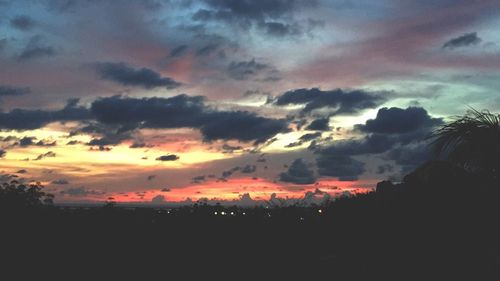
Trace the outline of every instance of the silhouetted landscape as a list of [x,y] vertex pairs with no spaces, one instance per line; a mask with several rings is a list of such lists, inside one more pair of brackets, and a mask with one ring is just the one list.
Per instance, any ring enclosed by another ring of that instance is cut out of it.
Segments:
[[431,144],[442,159],[425,163],[404,177],[401,183],[379,182],[374,192],[352,196],[344,196],[323,205],[299,206],[261,206],[253,208],[229,207],[199,203],[179,208],[120,207],[111,201],[100,207],[57,206],[52,204],[52,195],[43,192],[42,186],[35,184],[27,185],[14,181],[3,183],[0,192],[0,211],[3,241],[2,254],[9,257],[9,263],[21,263],[27,260],[49,267],[55,263],[66,270],[96,271],[99,267],[123,271],[129,266],[136,268],[152,268],[169,271],[184,268],[205,272],[207,278],[215,278],[217,270],[242,274],[252,267],[252,274],[277,274],[283,278],[287,276],[310,278],[317,276],[354,279],[374,278],[402,280],[451,280],[457,278],[468,280],[498,280],[500,272],[500,231],[497,224],[500,218],[500,115],[472,110],[469,114],[444,125],[432,133]]

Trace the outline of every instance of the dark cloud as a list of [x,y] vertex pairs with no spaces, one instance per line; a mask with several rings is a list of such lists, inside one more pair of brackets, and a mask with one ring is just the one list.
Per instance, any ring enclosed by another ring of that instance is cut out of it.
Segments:
[[171,57],[178,57],[183,55],[187,51],[188,47],[187,45],[181,45],[177,47],[173,49],[172,49],[169,55]]
[[51,151],[47,152],[43,154],[38,155],[35,159],[32,160],[36,161],[41,160],[45,158],[52,157],[56,157],[56,153],[55,153]]
[[[52,111],[16,109],[5,113],[0,112],[0,129],[23,130],[37,129],[53,122],[80,121],[87,125],[71,132],[71,136],[82,133],[100,136],[91,140],[87,145],[96,146],[114,145],[132,138],[134,130],[144,128],[192,128],[200,130],[205,141],[225,140],[254,141],[261,144],[278,133],[288,131],[288,122],[283,119],[275,119],[258,116],[257,114],[245,111],[219,111],[204,104],[204,97],[196,96],[179,95],[169,98],[127,98],[119,96],[98,99],[94,101],[89,109],[77,105],[77,101],[71,100],[63,109]],[[238,130],[234,128],[247,128],[244,130]]]
[[69,188],[59,192],[62,195],[67,195],[73,197],[83,197],[91,195],[95,195],[97,196],[104,195],[106,192],[99,191],[86,189],[85,187],[77,187],[73,188]]
[[136,142],[132,143],[129,147],[130,148],[143,148],[147,146],[146,143],[142,142]]
[[379,174],[384,174],[390,172],[391,172],[395,169],[394,168],[392,165],[388,164],[382,164],[384,165],[379,165],[377,168],[377,169],[376,173]]
[[29,94],[31,91],[32,90],[28,87],[16,87],[8,85],[0,85],[0,97],[7,96],[19,96]]
[[428,161],[436,158],[432,151],[431,147],[428,142],[419,142],[421,143],[407,145],[405,146],[400,146],[388,152],[385,158],[389,160],[395,161],[397,165],[401,166],[401,177],[409,173],[422,164]]
[[0,158],[6,157],[5,156],[7,153],[4,149],[0,149]]
[[224,154],[225,153],[234,153],[235,151],[239,151],[243,150],[243,147],[241,146],[234,146],[227,144],[223,144],[222,149]]
[[232,27],[238,27],[242,29],[247,30],[252,27],[258,28],[267,34],[273,36],[281,37],[287,35],[302,34],[302,24],[292,16],[295,10],[315,5],[317,1],[287,0],[270,0],[266,1],[252,0],[241,1],[221,0],[205,0],[208,9],[204,8],[198,10],[193,16],[194,21],[215,21],[228,24]]
[[16,173],[20,174],[24,174],[28,173],[28,171],[24,169],[20,169],[22,170],[18,170]]
[[133,86],[142,87],[146,89],[151,89],[161,87],[169,89],[177,88],[182,84],[168,77],[162,77],[161,74],[153,70],[146,68],[137,69],[123,62],[115,63],[107,62],[105,63],[99,63],[95,64],[95,68],[101,79],[108,80],[127,86]]
[[442,48],[454,49],[455,48],[470,46],[479,44],[482,40],[478,36],[476,32],[471,32],[473,33],[467,33],[461,36],[451,39],[450,40],[443,44]]
[[206,180],[206,176],[204,175],[199,175],[201,176],[196,176],[192,178],[192,183],[201,183],[205,181]]
[[148,181],[151,181],[155,179],[156,177],[156,175],[149,175],[147,178]]
[[63,109],[54,111],[35,110],[15,109],[7,113],[0,112],[0,129],[25,130],[37,129],[53,122],[76,121],[86,120],[91,118],[89,110],[83,107],[76,106],[73,101],[70,101]]
[[[229,140],[234,139],[242,141],[254,141],[257,143],[262,143],[271,138],[278,133],[288,131],[288,125],[286,121],[282,119],[274,119],[257,116],[256,114],[244,111],[229,111],[225,112],[213,112],[207,116],[207,121],[209,121],[200,128],[205,140],[210,141],[221,139]],[[238,130],[235,128],[245,128],[245,130]]]
[[[203,96],[195,96],[179,95],[169,98],[145,98],[141,99],[131,98],[125,98],[118,96],[98,99],[92,103],[91,110],[97,120],[104,124],[127,125],[132,125],[143,128],[180,128],[184,127],[200,129],[205,140],[210,141],[222,139],[227,140],[233,139],[243,141],[253,141],[262,142],[279,133],[287,130],[287,121],[279,119],[273,119],[257,116],[256,114],[244,111],[217,111],[205,105]],[[246,128],[246,130],[235,130],[235,128]]]
[[410,107],[406,109],[394,108],[389,109],[385,108],[380,109],[376,119],[370,119],[364,124],[359,124],[355,126],[358,130],[369,133],[360,139],[351,139],[334,142],[331,146],[319,149],[319,153],[323,153],[335,155],[343,155],[347,156],[369,154],[376,154],[385,152],[397,145],[404,145],[423,141],[429,134],[435,126],[442,124],[442,120],[430,117],[425,109]]
[[370,133],[391,134],[400,134],[422,130],[426,130],[443,123],[442,119],[434,118],[431,117],[424,108],[416,107],[410,107],[403,109],[394,107],[390,108],[384,108],[379,109],[379,110],[375,119],[367,120],[364,125],[357,125],[356,128],[364,132]]
[[318,132],[314,133],[310,133],[302,135],[298,140],[298,141],[286,145],[286,147],[294,147],[299,146],[307,142],[320,138],[322,134],[320,133],[322,132]]
[[355,90],[347,91],[340,89],[327,91],[323,91],[317,88],[313,88],[309,89],[298,89],[286,92],[275,99],[274,103],[279,106],[294,105],[306,105],[302,110],[302,113],[307,114],[316,109],[331,108],[335,110],[333,114],[345,114],[356,113],[362,110],[376,107],[385,101],[383,97],[360,90]]
[[292,183],[297,184],[312,184],[316,182],[316,178],[313,172],[301,158],[298,158],[290,165],[287,171],[280,174],[279,177],[280,181]]
[[205,3],[219,11],[227,11],[236,17],[240,17],[253,19],[274,18],[279,17],[292,11],[296,8],[304,4],[308,1],[290,0],[269,0],[265,1],[255,0],[238,1],[226,0],[204,0]]
[[364,172],[364,164],[352,158],[351,156],[372,154],[379,154],[387,152],[387,159],[394,160],[397,164],[407,168],[411,168],[423,161],[423,157],[427,159],[428,154],[423,152],[406,159],[404,156],[404,148],[417,147],[421,147],[425,140],[434,127],[442,123],[441,119],[432,118],[425,109],[421,108],[410,107],[406,109],[394,108],[389,109],[385,108],[380,109],[375,119],[368,120],[365,124],[356,125],[356,128],[368,134],[359,139],[351,139],[338,141],[326,147],[315,148],[315,152],[318,156],[317,163],[320,175],[335,176],[344,179],[355,179]]
[[180,95],[169,98],[145,98],[141,99],[135,98],[124,98],[119,96],[115,96],[107,98],[100,98],[94,101],[91,106],[91,110],[97,120],[104,124],[137,124],[142,123],[142,126],[148,128],[171,128],[194,127],[199,127],[202,123],[201,119],[206,109],[203,102],[204,98],[200,96],[191,97],[186,95]]
[[269,21],[267,22],[260,22],[259,27],[265,31],[268,35],[276,37],[281,37],[295,35],[301,35],[301,30],[297,23],[291,24],[279,22]]
[[318,156],[316,160],[316,164],[318,168],[318,173],[322,176],[337,177],[341,181],[348,181],[357,180],[359,176],[365,172],[364,163],[363,163],[348,156],[342,155],[338,155],[330,153],[323,153]]
[[36,26],[36,22],[31,18],[25,15],[18,15],[10,20],[10,25],[15,28],[21,30],[25,31],[30,30],[34,27]]
[[155,159],[158,161],[175,161],[179,159],[179,156],[178,156],[174,154],[170,154],[166,155],[160,156]]
[[207,56],[211,54],[216,51],[219,47],[220,45],[217,43],[210,43],[200,48],[196,51],[196,55],[199,56]]
[[59,180],[54,180],[50,183],[57,185],[66,185],[70,183],[67,180],[63,179],[57,179]]
[[50,57],[56,55],[56,50],[54,47],[45,45],[42,41],[42,37],[38,35],[31,37],[27,44],[21,52],[18,57],[18,61],[26,61],[40,58],[45,57]]
[[241,168],[241,173],[249,174],[252,173],[256,172],[257,167],[254,165],[245,165],[245,166]]
[[37,138],[35,137],[30,137],[24,136],[26,137],[21,138],[17,144],[22,147],[33,146],[54,146],[56,145],[56,141],[49,142],[42,140],[37,141]]
[[352,155],[375,154],[382,153],[388,150],[401,140],[398,138],[385,135],[377,134],[372,134],[360,139],[352,139],[336,141],[331,145],[325,148],[320,148],[315,151],[319,154],[326,154],[348,156]]
[[166,200],[165,196],[161,195],[158,195],[154,196],[151,200],[151,202],[156,204],[165,203],[166,201]]
[[312,121],[306,128],[306,130],[324,131],[328,131],[330,130],[329,123],[329,118],[320,118]]
[[233,175],[234,172],[235,174],[235,172],[240,170],[241,169],[238,165],[237,167],[234,167],[228,170],[222,172],[221,179],[225,179]]
[[252,78],[256,76],[262,71],[272,68],[268,65],[263,63],[258,63],[253,59],[248,61],[231,62],[227,69],[227,72],[230,77],[236,80],[246,80]]

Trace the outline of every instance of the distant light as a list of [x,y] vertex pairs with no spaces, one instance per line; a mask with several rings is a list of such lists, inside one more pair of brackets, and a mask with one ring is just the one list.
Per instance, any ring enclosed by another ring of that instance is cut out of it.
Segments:
[[243,211],[242,215],[246,215],[245,211],[244,213]]
[[225,212],[221,212],[221,215],[226,215],[226,213]]
[[319,208],[318,213],[322,213],[323,212],[321,208],[320,210]]
[[229,213],[232,215],[234,215],[234,212]]
[[215,210],[214,215],[218,215],[218,212],[216,211]]
[[304,221],[304,218],[302,217],[298,218],[301,220],[299,221]]

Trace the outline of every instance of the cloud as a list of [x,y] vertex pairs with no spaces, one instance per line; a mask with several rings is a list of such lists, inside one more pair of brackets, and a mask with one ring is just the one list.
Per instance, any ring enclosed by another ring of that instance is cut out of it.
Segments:
[[[131,138],[134,130],[144,128],[156,129],[179,128],[192,128],[200,130],[205,141],[224,140],[254,141],[259,144],[279,133],[288,131],[288,122],[284,119],[275,119],[259,116],[254,113],[246,111],[220,111],[204,104],[205,97],[199,96],[179,95],[168,98],[126,98],[118,96],[97,99],[91,104],[90,109],[79,106],[72,99],[63,109],[54,111],[15,109],[5,113],[0,112],[0,129],[23,130],[37,129],[53,122],[97,120],[97,124],[90,122],[85,126],[72,132],[72,134],[86,133],[100,135],[100,137],[92,139],[88,144],[97,146],[114,145]],[[238,130],[234,128],[246,128],[246,130]]]
[[4,158],[5,157],[7,153],[6,150],[2,149],[0,149],[0,158]]
[[151,201],[153,203],[157,204],[161,203],[165,203],[166,201],[166,200],[165,196],[161,195],[156,195],[158,196],[153,197]]
[[32,160],[36,161],[41,160],[45,158],[52,157],[56,157],[56,153],[52,152],[53,151],[49,151],[43,154],[38,155],[35,159]]
[[319,118],[314,120],[304,129],[309,130],[324,131],[328,131],[330,130],[329,123],[329,118]]
[[400,146],[395,148],[388,152],[385,158],[391,160],[395,161],[395,163],[401,167],[401,175],[403,176],[407,174],[412,171],[420,165],[428,161],[437,158],[432,152],[431,147],[428,142],[419,142],[421,143],[412,144],[404,146]]
[[294,147],[299,146],[307,142],[320,138],[322,134],[321,132],[317,132],[315,133],[310,133],[302,135],[298,140],[298,141],[286,145],[286,147]]
[[292,183],[297,184],[312,184],[316,182],[316,179],[312,170],[310,170],[306,163],[300,158],[294,160],[286,172],[281,173],[279,176],[280,181]]
[[67,180],[63,179],[57,179],[59,180],[54,180],[50,183],[57,185],[66,185],[70,183]]
[[[228,111],[224,112],[212,112],[206,116],[206,123],[201,126],[201,131],[206,141],[211,141],[220,139],[227,140],[233,139],[243,141],[254,141],[257,143],[262,143],[276,135],[278,133],[288,131],[288,123],[283,119],[274,119],[257,116],[256,114],[244,111]],[[235,128],[245,128],[245,130],[239,130]]]
[[[421,163],[423,158],[427,158],[427,154],[422,153],[411,157],[411,159],[406,159],[401,151],[415,146],[420,147],[425,143],[425,139],[435,126],[442,124],[443,120],[436,118],[432,118],[424,108],[410,107],[405,109],[397,108],[382,108],[379,110],[376,118],[368,120],[363,124],[357,124],[354,128],[367,134],[359,139],[350,139],[337,141],[326,147],[318,147],[314,148],[317,155],[317,163],[319,174],[327,176],[335,176],[345,180],[351,180],[355,179],[364,172],[364,164],[361,162],[352,158],[352,156],[374,154],[381,154],[387,152],[386,159],[395,160],[397,164],[406,167],[414,167],[417,163]],[[415,162],[411,161],[415,158]]]
[[243,150],[243,147],[241,146],[233,146],[226,143],[222,146],[223,153],[234,153],[235,151],[239,151]]
[[196,56],[208,56],[214,52],[218,49],[220,45],[217,43],[210,43],[200,48],[196,51]]
[[[169,98],[123,98],[119,96],[98,99],[92,103],[91,110],[98,121],[104,124],[127,125],[135,124],[142,128],[199,128],[205,140],[210,141],[221,139],[228,140],[233,139],[243,141],[263,141],[279,133],[287,130],[287,121],[280,119],[273,119],[257,116],[256,114],[244,111],[218,111],[204,105],[204,97],[196,96],[179,95]],[[235,128],[246,128],[246,130],[235,130]]]
[[377,168],[377,169],[376,173],[379,174],[385,174],[387,172],[391,172],[395,169],[394,168],[392,165],[388,164],[382,164],[384,165],[379,165]]
[[56,51],[54,47],[46,45],[42,43],[42,37],[38,35],[31,37],[27,44],[18,56],[18,61],[26,61],[40,58],[45,57],[50,57],[56,55]]
[[447,49],[452,49],[461,47],[465,47],[479,44],[482,40],[478,36],[476,32],[471,32],[473,33],[467,33],[461,36],[451,39],[450,40],[443,44],[442,48],[444,49],[449,48]]
[[254,78],[263,75],[267,74],[268,78],[274,75],[276,79],[280,79],[276,77],[276,72],[277,72],[274,68],[267,64],[257,62],[253,59],[248,61],[237,61],[239,62],[234,61],[229,64],[227,71],[228,76],[236,80],[246,80]]
[[192,183],[201,183],[205,181],[206,180],[206,176],[204,175],[199,175],[201,176],[196,176],[192,178]]
[[48,124],[53,122],[74,121],[79,121],[91,118],[89,110],[83,107],[76,106],[72,100],[63,109],[54,111],[34,110],[14,109],[9,112],[0,112],[0,129],[21,130],[28,130],[41,128]]
[[40,146],[44,147],[49,146],[54,146],[56,145],[56,141],[51,142],[47,142],[43,140],[35,141],[38,139],[35,137],[30,137],[24,136],[26,137],[21,138],[17,144],[22,147],[35,146]]
[[171,57],[179,57],[183,55],[188,49],[189,47],[186,45],[181,45],[177,47],[173,49],[172,49],[169,55]]
[[168,89],[178,88],[182,84],[168,77],[162,77],[161,74],[151,69],[145,68],[136,69],[129,65],[122,62],[116,63],[106,62],[104,63],[96,63],[95,68],[101,79],[115,82],[127,86],[135,86],[147,89],[151,89],[160,87],[164,87]]
[[29,17],[25,15],[18,15],[10,20],[10,25],[15,28],[23,31],[27,31],[32,29],[32,28],[36,26],[36,22],[32,19]]
[[356,126],[356,128],[364,132],[370,133],[391,134],[399,134],[423,130],[427,130],[443,123],[442,119],[438,118],[432,118],[423,107],[410,107],[403,109],[395,107],[389,108],[384,107],[379,110],[375,119],[367,120],[365,124]]
[[0,85],[0,97],[9,96],[19,96],[29,94],[31,91],[32,90],[28,87],[16,87],[8,85]]
[[383,97],[366,92],[362,90],[355,90],[347,91],[340,89],[327,91],[323,91],[317,88],[313,88],[309,89],[299,89],[288,91],[277,97],[274,102],[277,106],[296,105],[305,105],[301,113],[308,114],[317,109],[327,108],[334,109],[334,114],[349,114],[356,113],[362,110],[376,107],[385,101]]
[[69,188],[59,192],[62,195],[66,195],[72,197],[83,197],[91,195],[97,195],[95,196],[104,195],[106,192],[99,191],[86,189],[86,188],[82,186],[82,187]]
[[158,161],[175,161],[179,159],[179,156],[178,156],[174,154],[170,154],[166,155],[160,156],[155,159]]
[[242,1],[220,0],[205,0],[206,7],[199,9],[193,16],[193,20],[206,22],[213,21],[227,24],[234,28],[239,28],[243,30],[247,30],[254,27],[270,36],[282,37],[286,35],[298,35],[302,34],[302,30],[306,29],[301,21],[295,19],[293,15],[295,11],[316,5],[316,1],[288,0],[272,0],[262,1],[256,0]]
[[245,166],[241,168],[241,173],[243,173],[248,174],[253,173],[255,172],[257,168],[256,165],[245,165]]
[[357,180],[359,176],[365,172],[364,163],[363,163],[348,156],[322,153],[318,156],[316,160],[316,164],[318,168],[318,172],[321,176],[325,176],[336,177],[341,181],[350,181]]
[[264,30],[267,34],[276,37],[281,37],[293,35],[300,35],[301,33],[301,29],[298,25],[297,23],[291,24],[273,21],[268,21],[264,22],[261,22],[259,25],[260,28]]

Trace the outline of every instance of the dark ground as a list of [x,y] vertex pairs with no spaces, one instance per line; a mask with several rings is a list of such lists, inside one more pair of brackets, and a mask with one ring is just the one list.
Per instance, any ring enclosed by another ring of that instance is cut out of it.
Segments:
[[[2,272],[19,268],[16,275],[35,274],[51,276],[59,274],[98,280],[110,276],[117,280],[124,276],[136,279],[152,279],[145,277],[161,273],[162,279],[191,280],[201,277],[205,280],[214,280],[225,277],[234,280],[312,280],[316,279],[349,280],[500,280],[500,208],[498,192],[494,187],[474,186],[457,178],[456,182],[419,183],[418,179],[408,179],[408,183],[398,185],[380,184],[376,192],[351,198],[343,198],[327,206],[243,209],[208,206],[197,206],[171,210],[162,210],[143,208],[132,210],[115,207],[107,207],[84,209],[68,209],[46,206],[1,209]],[[213,214],[222,210],[230,215],[223,216]]]

